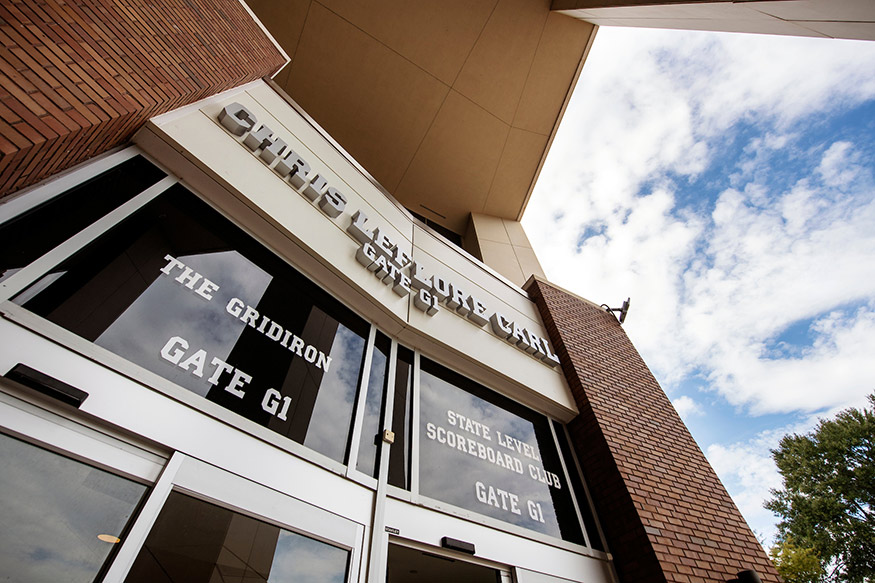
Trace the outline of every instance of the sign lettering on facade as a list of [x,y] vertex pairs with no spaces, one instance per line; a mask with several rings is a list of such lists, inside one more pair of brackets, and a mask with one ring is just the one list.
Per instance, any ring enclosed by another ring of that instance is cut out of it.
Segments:
[[551,367],[559,366],[559,360],[548,341],[497,311],[490,309],[473,293],[464,286],[429,272],[423,264],[415,260],[410,252],[403,249],[385,233],[385,229],[373,225],[365,213],[360,209],[350,213],[347,209],[347,198],[335,188],[328,185],[327,180],[266,125],[259,125],[256,116],[244,106],[235,102],[222,109],[218,116],[219,123],[239,140],[300,194],[315,204],[331,219],[336,219],[343,214],[349,214],[351,220],[346,230],[360,245],[356,252],[356,260],[402,298],[412,298],[413,307],[432,317],[444,308],[478,327],[487,327],[496,336]]
[[424,358],[420,371],[419,455],[421,460],[428,460],[427,464],[420,463],[420,494],[529,529],[553,536],[574,537],[576,519],[566,478],[547,418],[493,392],[462,376]]
[[178,184],[151,201],[58,268],[61,276],[13,301],[168,381],[340,462],[346,455],[346,440],[335,438],[344,423],[351,423],[370,325],[225,219]]

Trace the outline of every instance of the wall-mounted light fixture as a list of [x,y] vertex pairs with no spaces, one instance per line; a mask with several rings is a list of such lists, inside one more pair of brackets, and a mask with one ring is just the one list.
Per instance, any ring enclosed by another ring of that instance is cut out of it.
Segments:
[[630,305],[630,298],[627,298],[627,300],[623,302],[622,306],[619,308],[611,308],[606,304],[602,304],[601,307],[604,307],[607,312],[619,312],[620,314],[618,319],[620,324],[623,324],[626,318]]

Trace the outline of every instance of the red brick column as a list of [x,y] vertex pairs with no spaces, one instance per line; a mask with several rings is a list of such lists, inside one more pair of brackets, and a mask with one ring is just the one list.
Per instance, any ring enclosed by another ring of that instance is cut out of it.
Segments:
[[4,0],[0,5],[0,197],[128,141],[139,126],[148,118],[275,72],[285,60],[238,0]]
[[668,399],[613,315],[593,304],[543,281],[531,279],[525,288],[537,303],[581,413],[568,426],[622,583],[657,582],[722,582],[734,578],[739,571],[755,568],[765,583],[780,581],[776,571],[723,486]]

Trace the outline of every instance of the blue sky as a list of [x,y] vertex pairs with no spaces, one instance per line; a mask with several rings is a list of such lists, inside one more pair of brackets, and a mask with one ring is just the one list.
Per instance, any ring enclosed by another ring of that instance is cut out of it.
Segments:
[[875,389],[875,172],[875,43],[737,34],[601,28],[522,221],[550,280],[596,302],[618,306],[629,295],[633,302],[625,328],[755,531],[769,544],[775,532],[775,518],[761,506],[781,481],[768,452],[786,432],[807,432],[819,418],[850,406],[865,406],[865,396]]

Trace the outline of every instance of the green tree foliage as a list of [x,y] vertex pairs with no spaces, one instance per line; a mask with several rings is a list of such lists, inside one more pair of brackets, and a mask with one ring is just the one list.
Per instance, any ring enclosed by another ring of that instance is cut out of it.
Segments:
[[788,539],[779,542],[770,549],[769,554],[778,572],[786,583],[818,583],[823,580],[825,573],[821,560],[813,549],[800,547],[793,544],[792,539]]
[[875,583],[875,392],[869,398],[872,409],[847,409],[831,420],[821,420],[815,430],[805,435],[786,435],[772,454],[784,481],[783,489],[772,491],[773,498],[765,506],[780,516],[779,541],[809,550],[820,559],[824,575],[821,580],[854,583]]

